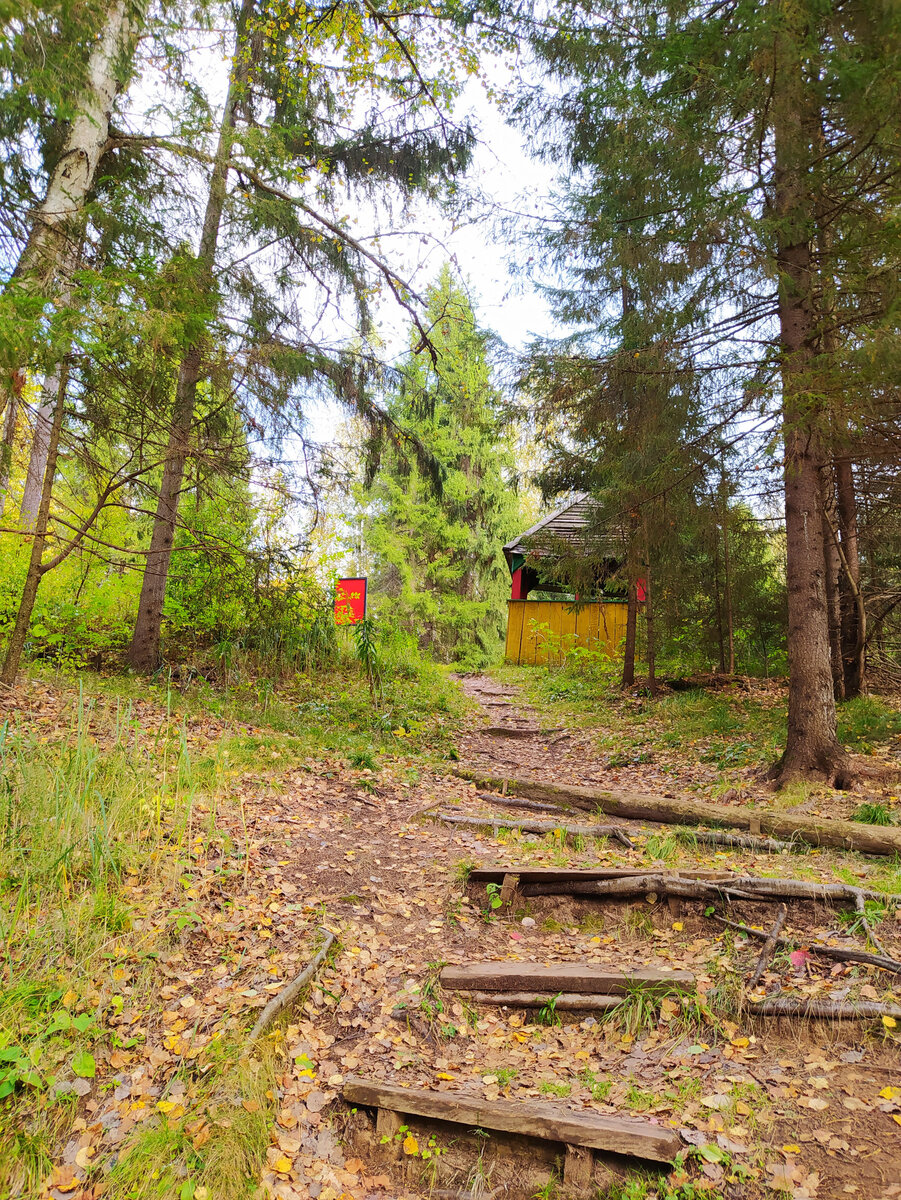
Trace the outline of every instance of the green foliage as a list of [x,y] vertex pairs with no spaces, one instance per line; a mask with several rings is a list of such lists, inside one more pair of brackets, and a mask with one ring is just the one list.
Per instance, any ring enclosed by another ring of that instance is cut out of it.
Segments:
[[892,814],[886,805],[882,803],[863,802],[851,812],[851,819],[868,824],[883,826],[888,826],[894,824],[894,820]]
[[516,465],[501,394],[492,381],[488,337],[477,327],[470,301],[446,266],[427,296],[427,316],[438,364],[420,351],[402,368],[399,384],[389,403],[390,416],[431,455],[441,479],[435,478],[410,459],[410,449],[374,443],[370,448],[373,483],[361,496],[368,548],[375,560],[374,585],[375,603],[387,609],[440,661],[451,661],[465,668],[483,665],[497,657],[505,622],[509,575],[501,547],[520,527],[519,508],[511,486]]

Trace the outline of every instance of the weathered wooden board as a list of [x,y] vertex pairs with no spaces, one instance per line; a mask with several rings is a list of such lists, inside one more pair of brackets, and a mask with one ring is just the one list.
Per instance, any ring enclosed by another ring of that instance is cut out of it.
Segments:
[[622,995],[638,987],[650,990],[664,988],[671,985],[686,989],[694,988],[695,978],[691,972],[647,967],[623,972],[615,968],[576,963],[562,963],[545,966],[527,962],[498,961],[444,967],[440,976],[442,986],[448,990],[493,992],[500,991],[555,993],[561,991],[600,995]]
[[343,1098],[349,1102],[489,1130],[508,1132],[660,1162],[671,1162],[681,1147],[681,1139],[676,1131],[639,1119],[609,1116],[588,1111],[577,1112],[542,1102],[487,1101],[475,1096],[427,1091],[352,1077],[344,1083]]
[[555,1009],[562,1011],[608,1011],[623,1004],[623,995],[605,995],[567,992],[545,993],[501,991],[472,991],[467,994],[473,1003],[516,1008],[542,1008],[553,999]]

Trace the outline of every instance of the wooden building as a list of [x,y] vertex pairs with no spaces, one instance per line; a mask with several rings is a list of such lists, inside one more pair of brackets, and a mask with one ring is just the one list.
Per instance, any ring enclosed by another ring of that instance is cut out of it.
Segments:
[[[509,601],[505,658],[514,663],[561,662],[575,646],[617,657],[625,634],[627,606],[623,600],[603,598],[603,580],[615,571],[622,559],[622,539],[614,533],[602,536],[591,530],[590,501],[581,494],[506,544],[503,549],[511,574],[511,597]],[[590,556],[597,564],[597,585],[590,598],[580,599],[541,568],[566,553]],[[529,599],[530,593],[540,593],[535,599]]]

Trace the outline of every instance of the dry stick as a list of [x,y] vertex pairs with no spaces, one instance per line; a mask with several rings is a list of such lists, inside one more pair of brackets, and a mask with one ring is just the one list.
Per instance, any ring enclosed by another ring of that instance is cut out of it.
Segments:
[[[875,966],[890,972],[901,975],[901,963],[887,956],[874,954],[851,947],[833,947],[807,942],[800,938],[778,937],[777,945],[787,948],[804,944],[810,953],[842,962],[852,962]],[[726,926],[758,939],[765,939],[768,935],[761,930],[715,915],[712,919]]]
[[749,1004],[746,1011],[753,1014],[767,1016],[794,1016],[830,1018],[839,1020],[884,1017],[901,1018],[901,1005],[888,1004],[875,1002],[851,1003],[821,1000],[799,1001],[778,997]]
[[335,935],[319,926],[319,931],[325,935],[325,941],[312,960],[296,978],[284,988],[265,1006],[248,1038],[248,1045],[252,1044],[271,1023],[279,1013],[296,999],[326,957],[335,939]]
[[617,826],[601,825],[590,826],[584,825],[569,826],[529,820],[511,820],[504,817],[473,817],[456,814],[439,812],[434,814],[433,819],[446,823],[493,829],[496,833],[501,829],[517,829],[523,832],[546,834],[560,830],[568,836],[597,837],[612,837],[631,849],[635,848],[625,832]]
[[756,986],[763,974],[775,949],[781,930],[787,915],[787,906],[783,903],[780,908],[772,928],[766,939],[760,954],[753,974],[747,988],[752,989]]
[[559,806],[492,793],[478,792],[478,797],[489,802],[503,806],[521,808],[525,810],[560,814],[561,810]]

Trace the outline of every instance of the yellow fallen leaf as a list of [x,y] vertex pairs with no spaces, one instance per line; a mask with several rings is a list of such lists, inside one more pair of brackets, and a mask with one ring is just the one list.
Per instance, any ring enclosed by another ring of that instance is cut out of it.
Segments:
[[158,1111],[164,1114],[169,1114],[177,1107],[177,1103],[173,1101],[163,1100],[157,1102],[156,1107]]
[[274,1161],[273,1168],[277,1172],[285,1174],[290,1173],[292,1166],[292,1161],[285,1155],[283,1154]]
[[436,1078],[440,1080],[452,1081],[454,1078],[454,1076],[448,1073],[444,1072],[438,1072]]
[[884,1015],[881,1017],[883,1026],[890,1029],[897,1027],[897,1023],[896,1019],[892,1017],[887,1015]]
[[63,1006],[68,1009],[77,1001],[77,994],[73,989],[68,989],[60,1000]]
[[738,1048],[746,1048],[749,1044],[749,1039],[746,1037],[736,1037],[731,1040],[731,1045]]
[[878,1093],[880,1097],[891,1101],[901,1094],[901,1088],[893,1086],[887,1086]]
[[681,921],[677,921],[672,923],[672,929],[678,932],[682,932],[684,928],[684,923]]
[[892,1119],[899,1125],[901,1125],[901,1115],[897,1114],[892,1114]]
[[786,1144],[782,1146],[782,1151],[787,1154],[796,1154],[800,1153],[800,1146],[796,1144]]
[[408,1133],[403,1143],[403,1152],[409,1156],[414,1156],[418,1154],[419,1150],[418,1142],[412,1133]]
[[91,1165],[91,1161],[95,1152],[95,1147],[87,1146],[79,1149],[75,1157],[75,1163],[79,1168],[86,1169]]

